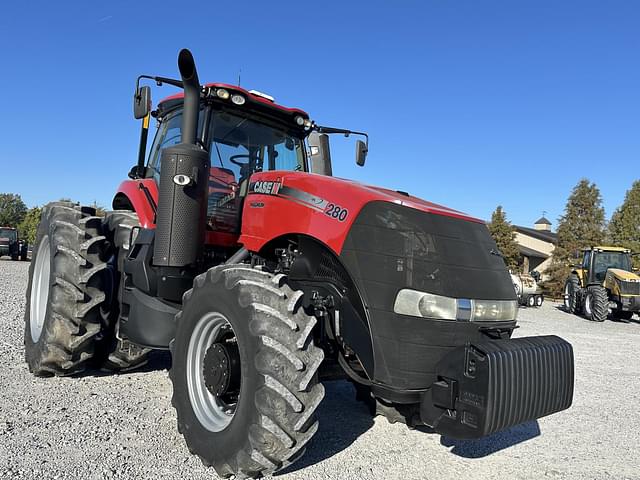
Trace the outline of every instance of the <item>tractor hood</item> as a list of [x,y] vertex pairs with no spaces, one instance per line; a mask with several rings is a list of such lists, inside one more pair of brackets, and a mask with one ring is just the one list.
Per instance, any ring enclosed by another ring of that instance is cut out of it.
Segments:
[[609,268],[606,273],[613,275],[617,279],[623,281],[640,282],[640,277],[635,273],[620,269],[614,268]]
[[402,192],[367,185],[349,180],[309,173],[286,171],[267,171],[253,174],[250,181],[247,203],[243,211],[242,232],[240,240],[249,250],[258,251],[270,240],[282,235],[293,234],[304,234],[312,236],[323,242],[339,255],[346,237],[356,218],[365,206],[372,202],[385,202],[439,216],[449,217],[485,226],[483,221],[453,209],[417,198]]
[[[481,220],[470,216],[462,212],[434,203],[423,200],[417,197],[412,196],[405,192],[387,189],[354,182],[350,182],[356,188],[360,188],[373,194],[381,196],[378,200],[388,201],[411,208],[441,215],[449,216],[479,223],[485,223]],[[342,181],[349,182],[347,179]]]

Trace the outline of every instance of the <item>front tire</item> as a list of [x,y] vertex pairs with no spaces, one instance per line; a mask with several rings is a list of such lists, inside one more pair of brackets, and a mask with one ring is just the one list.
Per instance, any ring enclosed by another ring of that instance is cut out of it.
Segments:
[[103,281],[106,264],[103,260],[105,248],[105,237],[101,235],[101,222],[92,208],[78,206],[68,202],[55,202],[44,207],[38,230],[33,259],[30,265],[25,316],[25,358],[30,371],[36,376],[69,375],[82,372],[94,354],[95,341],[101,329],[100,307],[105,298]]
[[172,367],[170,374],[173,385],[172,403],[176,409],[179,430],[183,435],[190,451],[199,456],[205,465],[212,466],[220,476],[258,477],[275,472],[297,459],[319,427],[314,414],[324,395],[324,388],[317,380],[317,371],[324,357],[323,351],[314,345],[312,333],[317,319],[305,314],[301,306],[302,292],[293,290],[283,283],[284,275],[275,275],[243,265],[227,265],[213,268],[196,278],[192,289],[184,294],[183,309],[177,316],[177,334],[172,346]]
[[605,288],[597,285],[588,286],[585,298],[584,307],[585,316],[591,321],[602,322],[607,318],[609,309],[608,304],[608,296]]

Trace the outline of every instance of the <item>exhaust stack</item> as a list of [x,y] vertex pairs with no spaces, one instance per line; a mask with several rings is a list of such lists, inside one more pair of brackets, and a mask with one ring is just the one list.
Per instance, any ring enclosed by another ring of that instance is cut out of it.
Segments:
[[184,106],[182,116],[181,143],[164,149],[161,154],[161,167],[153,262],[155,266],[168,267],[186,267],[194,264],[199,260],[204,242],[210,161],[210,154],[196,145],[201,89],[193,56],[189,50],[183,48],[178,55],[178,66],[182,79],[184,91]]
[[182,49],[179,54],[178,59],[178,66],[182,80],[184,92],[184,105],[181,129],[181,142],[184,144],[196,144],[197,130],[199,111],[199,107],[200,85],[194,60],[191,52],[187,49]]

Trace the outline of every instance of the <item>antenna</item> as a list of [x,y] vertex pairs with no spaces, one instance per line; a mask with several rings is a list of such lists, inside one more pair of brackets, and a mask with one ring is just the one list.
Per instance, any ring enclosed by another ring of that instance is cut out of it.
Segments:
[[545,210],[543,210],[542,213],[542,217],[545,217],[546,218],[547,211]]
[[238,87],[242,86],[241,85],[241,68],[239,69],[238,78]]

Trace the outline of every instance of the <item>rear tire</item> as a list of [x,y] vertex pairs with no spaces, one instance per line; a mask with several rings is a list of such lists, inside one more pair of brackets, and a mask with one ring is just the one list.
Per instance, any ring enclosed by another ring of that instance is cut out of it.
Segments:
[[598,322],[602,322],[607,318],[609,309],[608,304],[608,296],[605,288],[597,285],[592,285],[587,288],[584,305],[584,312],[586,317],[590,320]]
[[534,295],[531,295],[527,297],[527,306],[531,308],[536,306],[536,299]]
[[541,307],[543,303],[543,296],[541,295],[537,295],[535,299],[535,303],[536,307]]
[[31,372],[36,376],[69,375],[82,372],[93,355],[96,338],[101,329],[100,307],[105,298],[103,273],[107,266],[103,259],[106,245],[105,237],[101,235],[101,219],[95,216],[95,209],[77,206],[69,202],[58,202],[45,205],[38,229],[33,260],[30,265],[25,318],[25,358]]
[[[318,429],[315,412],[324,395],[324,388],[317,380],[317,371],[324,357],[323,351],[314,345],[312,332],[317,320],[305,314],[301,306],[302,292],[293,290],[283,283],[284,275],[275,275],[243,265],[226,265],[213,268],[195,278],[194,287],[183,296],[183,310],[177,316],[177,334],[172,346],[172,368],[169,373],[173,384],[172,403],[176,409],[179,430],[183,435],[190,451],[199,456],[205,465],[214,467],[218,475],[258,478],[284,468],[302,455],[306,444]],[[212,378],[234,377],[232,368],[206,369],[207,357],[211,351],[223,344],[222,335],[226,335],[224,345],[235,344],[238,363],[230,362],[239,377],[237,391],[212,394]]]
[[579,310],[579,299],[580,301],[579,293],[581,289],[578,277],[574,274],[571,274],[565,283],[565,286],[563,291],[564,297],[564,308],[568,313],[577,314]]
[[123,210],[119,210],[106,213],[103,221],[105,232],[111,245],[110,251],[112,255],[110,263],[113,279],[112,298],[109,310],[106,314],[106,323],[100,347],[100,368],[116,372],[126,372],[142,367],[147,363],[151,349],[140,346],[125,339],[118,338],[118,320],[122,298],[122,291],[124,279],[124,263],[130,249],[130,241],[133,228],[140,226],[137,214],[131,211]]

